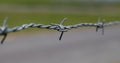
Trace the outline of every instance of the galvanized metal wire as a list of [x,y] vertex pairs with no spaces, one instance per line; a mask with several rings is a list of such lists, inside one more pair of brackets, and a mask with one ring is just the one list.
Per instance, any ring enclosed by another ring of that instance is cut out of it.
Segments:
[[42,29],[40,28],[49,29],[53,29],[58,31],[62,33],[61,34],[59,40],[61,40],[63,33],[68,31],[69,30],[74,29],[72,28],[86,27],[96,27],[96,31],[97,33],[98,29],[102,29],[102,33],[104,36],[104,27],[115,25],[116,25],[120,24],[120,21],[115,21],[106,23],[104,22],[100,22],[98,18],[98,23],[82,23],[73,25],[65,26],[63,25],[65,20],[68,18],[64,18],[61,22],[60,24],[49,24],[51,25],[37,24],[32,23],[28,24],[24,24],[20,26],[17,26],[12,28],[8,28],[7,25],[7,19],[9,18],[5,18],[4,21],[3,26],[0,27],[0,35],[3,35],[4,37],[1,42],[1,45],[3,43],[6,37],[9,32],[15,32],[29,28],[37,28]]
[[[115,22],[109,22],[109,23],[106,23],[104,25],[102,23],[80,23],[80,24],[75,24],[76,25],[64,26],[64,25],[53,25],[52,23],[51,25],[44,25],[44,24],[34,24],[34,23],[30,23],[30,24],[23,24],[22,26],[17,26],[12,28],[9,28],[6,30],[8,34],[9,32],[16,32],[17,31],[23,30],[28,28],[40,28],[41,29],[41,28],[44,28],[44,29],[54,29],[54,30],[66,30],[66,29],[69,30],[74,28],[79,28],[79,27],[97,27],[97,26],[100,26],[103,25],[105,28],[106,26],[113,26],[113,25],[117,25],[120,24],[120,22],[119,21],[115,21]],[[1,29],[0,32],[3,32]],[[2,34],[0,33],[0,34]],[[5,32],[5,31],[4,32]]]

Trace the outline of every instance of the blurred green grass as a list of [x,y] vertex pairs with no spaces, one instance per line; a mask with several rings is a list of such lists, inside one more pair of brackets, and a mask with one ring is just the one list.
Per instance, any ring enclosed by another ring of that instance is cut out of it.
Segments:
[[106,19],[106,23],[107,22],[113,21],[120,20],[120,16],[116,16],[102,15],[97,16],[99,15],[92,15],[78,14],[61,14],[57,13],[59,14],[54,13],[56,14],[52,13],[45,13],[47,14],[43,13],[0,13],[1,17],[0,15],[0,22],[2,26],[3,19],[6,17],[8,17],[8,25],[11,27],[18,26],[19,25],[31,23],[34,23],[39,24],[37,23],[41,24],[45,24],[48,25],[46,24],[56,23],[60,23],[60,21],[64,18],[68,18],[66,22],[65,21],[65,25],[74,25],[75,24],[89,22],[87,23],[93,22],[91,23],[96,23],[98,19],[98,17],[101,17],[101,21],[104,19]]
[[2,25],[3,20],[5,17],[9,17],[8,22],[9,27],[19,26],[23,24],[32,23],[48,24],[55,23],[60,23],[60,22],[63,18],[67,17],[68,19],[65,23],[65,25],[71,25],[80,23],[89,22],[87,23],[91,22],[96,23],[98,19],[98,17],[101,17],[101,21],[102,19],[106,19],[106,22],[120,20],[120,6],[119,2],[114,3],[108,2],[107,3],[103,2],[80,2],[77,0],[46,0],[0,0],[0,24]]
[[[93,1],[89,2],[91,1],[87,2],[78,0],[0,0],[0,4],[11,4],[24,5],[29,5],[27,6],[34,5],[50,5],[48,6],[53,5],[51,6],[56,5],[62,5],[75,6],[81,6],[82,7],[91,5],[99,7],[102,6],[108,5],[109,6],[114,6],[112,5],[116,6],[120,6],[120,3],[119,5],[120,2],[114,2],[115,3],[109,2],[95,2]],[[101,6],[101,4],[102,4],[102,5]]]

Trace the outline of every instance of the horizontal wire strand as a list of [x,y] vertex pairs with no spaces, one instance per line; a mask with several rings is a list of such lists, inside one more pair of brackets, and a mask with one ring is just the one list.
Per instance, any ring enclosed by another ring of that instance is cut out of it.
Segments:
[[[51,25],[37,24],[32,23],[28,24],[24,24],[21,26],[17,26],[12,28],[8,28],[7,31],[7,33],[12,32],[14,32],[22,30],[29,28],[38,28],[42,29],[40,28],[48,29],[61,30],[60,26],[59,28],[60,25]],[[62,24],[62,30],[64,30],[68,29],[69,30],[74,28],[83,27],[92,27],[101,26],[103,25],[100,23],[79,23],[81,24],[77,24],[68,26],[63,26]],[[102,26],[108,26],[116,25],[120,24],[120,22],[118,21],[113,22],[106,23]],[[2,31],[1,30],[1,32],[2,32]],[[5,32],[6,32],[6,31],[5,30]]]

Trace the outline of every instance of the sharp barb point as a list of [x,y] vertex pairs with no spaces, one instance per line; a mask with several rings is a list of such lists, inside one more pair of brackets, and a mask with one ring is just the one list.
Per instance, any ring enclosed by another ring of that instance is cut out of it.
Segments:
[[1,44],[3,44],[7,36],[7,35],[6,33],[1,41]]
[[64,33],[63,30],[60,35],[59,40],[61,40]]
[[7,16],[4,20],[3,26],[6,26],[7,24],[8,18]]
[[63,25],[66,19],[67,21],[67,18],[65,18],[61,21],[60,25]]

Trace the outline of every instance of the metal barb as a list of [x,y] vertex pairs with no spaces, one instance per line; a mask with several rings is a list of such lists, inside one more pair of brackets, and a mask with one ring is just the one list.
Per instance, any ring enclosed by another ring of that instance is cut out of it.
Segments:
[[98,32],[98,31],[101,26],[100,17],[98,17],[98,23],[96,27],[96,32]]
[[64,33],[63,30],[60,35],[59,40],[61,40]]
[[64,24],[65,20],[67,20],[67,18],[64,18],[59,25],[59,32],[61,32],[59,39],[60,40],[61,40],[65,31],[63,24]]
[[104,35],[104,29],[105,19],[103,19],[102,26],[102,35]]
[[96,27],[96,31],[97,33],[99,29],[102,29],[102,35],[104,35],[104,26],[105,22],[104,24],[105,20],[105,18],[101,23],[100,18],[99,16],[98,19],[98,23]]
[[60,25],[63,25],[64,23],[67,19],[68,18],[64,18],[61,22]]
[[1,44],[3,44],[7,36],[7,32],[5,35],[4,33],[4,36],[2,40],[1,39]]
[[2,40],[1,39],[1,43],[2,45],[5,40],[7,36],[7,32],[8,34],[7,29],[7,24],[8,18],[7,16],[4,20],[3,25],[1,28],[1,35],[3,35],[4,36]]
[[8,18],[7,16],[4,20],[3,25],[5,27],[7,27],[7,24]]
[[61,32],[59,39],[60,40],[61,40],[64,33],[65,32],[66,32],[65,26],[63,25],[66,19],[67,21],[67,18],[66,18],[65,18],[59,23],[61,24],[53,24],[52,22],[51,26],[55,26],[55,30],[59,31],[60,32]]

